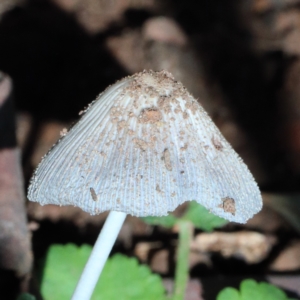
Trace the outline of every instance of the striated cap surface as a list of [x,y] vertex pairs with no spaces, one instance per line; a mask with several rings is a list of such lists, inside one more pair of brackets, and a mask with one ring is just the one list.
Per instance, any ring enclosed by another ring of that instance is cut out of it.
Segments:
[[28,199],[45,204],[74,205],[93,215],[109,210],[122,211],[135,216],[164,216],[185,201],[195,200],[217,215],[232,221],[244,223],[262,208],[261,195],[256,183],[247,167],[221,134],[205,111],[180,83],[175,81],[171,74],[165,71],[157,72],[145,71],[129,77],[125,78],[106,89],[95,101],[91,103],[81,118],[61,140],[45,156],[32,177],[28,192]]

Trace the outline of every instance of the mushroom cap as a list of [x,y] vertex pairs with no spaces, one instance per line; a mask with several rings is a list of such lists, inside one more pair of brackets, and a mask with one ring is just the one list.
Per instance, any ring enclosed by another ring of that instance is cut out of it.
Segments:
[[255,181],[247,167],[225,139],[202,107],[187,91],[181,83],[175,81],[171,74],[165,71],[158,72],[144,71],[122,80],[109,87],[88,107],[79,121],[59,140],[42,160],[32,178],[28,192],[28,198],[41,204],[71,205],[76,206],[93,215],[109,210],[120,211],[136,216],[161,216],[167,214],[185,201],[195,200],[217,215],[231,221],[244,223],[262,208],[261,194]]

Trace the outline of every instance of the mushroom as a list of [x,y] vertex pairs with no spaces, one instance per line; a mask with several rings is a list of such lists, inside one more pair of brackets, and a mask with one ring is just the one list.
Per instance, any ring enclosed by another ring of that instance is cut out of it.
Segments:
[[234,222],[244,223],[262,208],[261,194],[253,177],[246,166],[222,135],[202,107],[170,73],[166,72],[143,71],[130,77],[125,78],[106,89],[84,112],[81,118],[57,143],[42,160],[31,180],[28,192],[28,198],[41,204],[71,205],[76,206],[93,215],[106,211],[110,213],[98,238],[72,299],[89,299],[104,265],[127,214],[139,217],[146,216],[162,216],[167,214],[185,201],[195,200],[217,215]]

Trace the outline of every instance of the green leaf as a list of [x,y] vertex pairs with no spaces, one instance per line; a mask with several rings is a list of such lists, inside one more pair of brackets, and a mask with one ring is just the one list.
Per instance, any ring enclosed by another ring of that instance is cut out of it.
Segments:
[[36,300],[35,296],[32,295],[28,293],[22,293],[22,294],[18,296],[17,300]]
[[58,299],[70,299],[82,272],[83,269],[91,252],[91,246],[85,245],[78,247],[72,244],[65,245],[53,245],[49,248],[45,262],[41,286],[41,292],[45,300]]
[[217,300],[240,300],[240,296],[238,291],[236,289],[229,287],[227,287],[220,292],[217,297]]
[[[117,254],[108,260],[103,270],[102,274],[94,292],[92,299],[129,300],[145,299],[146,300],[154,299],[158,300],[165,299],[165,291],[161,279],[158,275],[152,274],[149,268],[144,265],[140,265],[136,259]],[[41,287],[41,291],[45,300],[60,299],[70,299],[78,281],[87,260],[92,250],[91,246],[85,245],[78,247],[72,244],[66,245],[54,245],[50,247],[47,255]]]
[[136,258],[129,258],[120,254],[116,254],[109,260],[105,266],[104,271],[98,284],[95,293],[96,297],[92,298],[94,299],[139,300],[141,299],[150,300],[156,299],[157,300],[165,299],[165,291],[161,279],[158,275],[152,274],[148,266],[139,264]]
[[262,299],[267,300],[274,300],[272,299],[281,300],[286,300],[287,298],[286,294],[280,289],[276,287],[273,285],[263,282],[262,281],[259,285],[259,289],[262,295]]
[[178,219],[173,215],[172,214],[168,214],[170,215],[159,217],[145,217],[141,219],[148,224],[153,225],[163,226],[164,227],[169,228],[173,227],[176,223]]
[[262,298],[262,294],[258,286],[258,284],[255,280],[249,279],[247,279],[243,281],[242,282],[240,285],[241,300],[251,300],[249,299],[263,300]]
[[293,300],[288,298],[287,298],[286,294],[279,288],[273,285],[264,282],[258,283],[254,280],[250,279],[247,279],[241,282],[240,289],[240,294],[236,289],[232,288],[226,288],[221,291],[217,296],[217,300],[274,300]]
[[224,219],[219,217],[209,212],[206,208],[199,204],[195,201],[191,201],[193,202],[190,202],[187,210],[183,217],[183,219],[188,220],[190,220],[196,228],[206,231],[211,231],[216,228],[221,227],[228,223],[229,222]]
[[155,225],[162,226],[168,228],[173,227],[176,223],[182,219],[185,220],[191,221],[196,228],[201,229],[205,231],[211,231],[216,228],[221,227],[229,222],[224,219],[219,217],[209,212],[206,208],[199,204],[195,201],[188,202],[188,207],[185,213],[182,218],[176,218],[174,215],[170,214],[166,216],[160,217],[146,217],[142,218],[145,222],[151,225]]

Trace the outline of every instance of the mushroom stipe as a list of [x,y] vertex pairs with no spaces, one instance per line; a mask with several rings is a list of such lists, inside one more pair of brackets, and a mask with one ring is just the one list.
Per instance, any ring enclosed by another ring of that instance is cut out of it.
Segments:
[[[166,215],[185,201],[196,200],[214,214],[234,222],[244,223],[261,209],[262,201],[259,189],[247,167],[225,139],[202,107],[172,75],[165,71],[157,72],[145,71],[121,80],[108,88],[80,114],[82,118],[68,131],[64,130],[62,137],[43,159],[32,177],[28,191],[28,199],[43,204],[71,205],[76,206],[93,215],[106,211],[112,211],[109,217],[111,227],[118,217],[117,229],[121,227],[126,215],[143,216],[159,216]],[[89,299],[97,281],[90,284],[89,272],[85,270],[72,299]],[[106,249],[100,234],[97,244]],[[92,268],[96,268],[95,264],[88,264]],[[110,235],[116,238],[117,232]],[[101,259],[106,261],[105,254]]]

